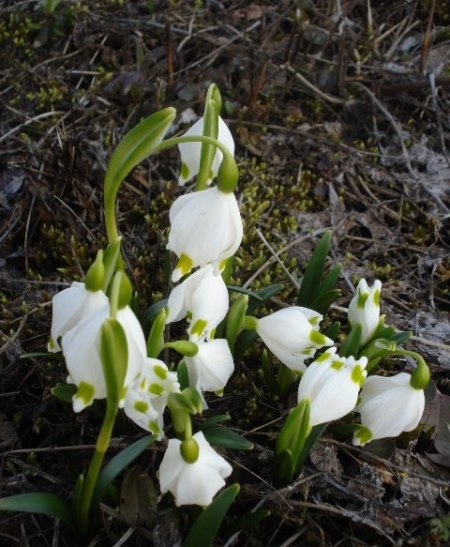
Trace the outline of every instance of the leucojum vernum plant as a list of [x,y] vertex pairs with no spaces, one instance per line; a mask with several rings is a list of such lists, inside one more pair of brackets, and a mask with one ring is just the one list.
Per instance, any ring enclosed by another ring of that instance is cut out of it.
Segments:
[[[62,352],[68,373],[67,385],[57,385],[52,392],[59,398],[71,402],[74,413],[87,412],[96,400],[106,400],[104,416],[90,465],[76,480],[70,502],[50,493],[26,493],[0,499],[0,510],[38,512],[61,519],[83,542],[89,539],[99,526],[99,505],[120,473],[157,440],[166,448],[157,473],[161,494],[170,493],[176,506],[197,505],[203,508],[185,538],[185,546],[210,545],[225,514],[238,493],[239,487],[236,483],[220,492],[233,470],[222,449],[251,449],[251,443],[236,432],[218,426],[227,416],[211,416],[205,420],[193,419],[207,409],[207,399],[220,395],[250,346],[259,338],[267,348],[259,356],[268,390],[287,404],[286,394],[297,390],[297,405],[289,411],[274,446],[274,478],[276,485],[288,485],[298,476],[309,451],[330,422],[344,418],[356,446],[416,429],[424,409],[424,390],[429,380],[429,370],[420,354],[401,348],[410,335],[385,324],[380,312],[381,283],[376,279],[371,286],[362,278],[349,305],[346,327],[323,319],[340,293],[335,287],[341,270],[336,265],[325,274],[325,264],[332,234],[325,230],[301,278],[295,304],[261,316],[281,285],[272,285],[255,292],[228,285],[234,256],[242,241],[243,227],[236,196],[239,173],[234,157],[234,142],[230,131],[220,116],[222,97],[213,83],[207,93],[203,116],[182,136],[165,138],[177,114],[173,108],[166,108],[143,120],[125,136],[113,152],[105,175],[104,190],[105,221],[109,244],[105,249],[100,249],[83,282],[76,282],[54,296],[48,352]],[[171,277],[174,287],[165,301],[153,303],[151,328],[145,333],[133,308],[133,292],[121,254],[121,238],[116,221],[117,194],[123,180],[140,161],[173,146],[178,146],[181,158],[180,187],[190,184],[188,191],[175,200],[170,209],[170,228],[166,247],[176,259]],[[149,434],[127,447],[104,464],[117,414],[121,411]],[[412,371],[377,375],[378,364],[387,358],[393,363],[405,357]],[[182,339],[168,339],[166,324],[183,321]],[[170,354],[180,358],[165,363],[160,356]],[[253,522],[268,515],[260,512]]]

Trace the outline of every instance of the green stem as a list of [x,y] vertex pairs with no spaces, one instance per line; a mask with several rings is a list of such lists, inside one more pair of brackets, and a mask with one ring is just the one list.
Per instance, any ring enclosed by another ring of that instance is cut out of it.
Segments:
[[111,405],[107,405],[104,420],[97,439],[95,451],[90,463],[84,484],[79,506],[79,528],[83,537],[87,537],[89,533],[90,525],[91,501],[97,481],[98,475],[102,466],[105,454],[109,446],[112,433],[118,408]]
[[[155,153],[163,150],[172,146],[190,142],[197,142],[212,145],[221,151],[223,155],[223,159],[222,162],[227,164],[229,170],[233,172],[233,180],[236,176],[238,170],[233,156],[225,145],[219,141],[211,137],[198,135],[194,135],[190,136],[184,136],[171,138],[164,141],[156,148]],[[197,183],[196,190],[205,189],[204,184],[200,178],[200,184]],[[232,192],[237,183],[237,177],[232,188],[227,188],[226,192]]]
[[121,282],[122,272],[116,272],[112,282],[111,292],[110,299],[110,318],[116,318],[117,314],[119,299],[120,288]]
[[423,358],[419,353],[412,351],[399,349],[388,354],[390,356],[396,356],[394,355],[410,357],[416,361],[417,365],[416,369],[412,372],[411,377],[410,383],[413,388],[418,389],[425,389],[429,382],[430,378],[430,371]]

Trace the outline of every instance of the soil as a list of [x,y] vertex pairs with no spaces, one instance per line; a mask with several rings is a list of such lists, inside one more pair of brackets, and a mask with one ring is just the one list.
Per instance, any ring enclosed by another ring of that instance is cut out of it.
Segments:
[[[211,397],[209,413],[230,412],[228,425],[255,443],[253,451],[226,451],[241,489],[216,538],[216,545],[440,545],[450,539],[450,437],[447,426],[450,419],[450,152],[450,10],[449,3],[429,0],[367,2],[363,0],[197,1],[122,0],[42,1],[0,1],[0,401],[1,495],[48,490],[67,498],[79,473],[88,465],[100,420],[92,411],[76,415],[50,392],[52,387],[66,378],[64,363],[45,354],[51,319],[51,297],[75,279],[81,280],[99,248],[107,243],[103,219],[103,177],[110,154],[122,137],[144,117],[168,105],[177,108],[177,133],[201,115],[207,86],[214,81],[223,93],[223,116],[235,136],[237,161],[241,174],[238,193],[246,234],[236,261],[233,283],[255,290],[272,283],[283,283],[284,289],[270,305],[274,308],[293,299],[296,278],[301,276],[320,234],[329,227],[333,232],[330,262],[343,266],[339,286],[343,295],[333,313],[341,322],[358,278],[383,281],[382,306],[388,323],[414,334],[407,347],[423,354],[433,375],[424,422],[435,425],[392,441],[371,444],[366,450],[353,447],[341,430],[330,428],[313,450],[299,478],[287,488],[276,488],[271,469],[276,432],[289,403],[272,397],[263,386],[257,353],[238,363],[236,376],[221,399]],[[169,206],[180,191],[176,182],[180,164],[176,149],[143,161],[127,178],[120,191],[118,215],[128,272],[138,293],[140,313],[168,293],[166,244]],[[149,512],[107,499],[102,507],[103,525],[91,545],[179,545],[194,515],[190,508],[174,512],[172,500],[165,496]],[[0,518],[1,545],[79,545],[59,521],[42,516],[4,512]],[[161,443],[146,452],[127,476],[129,485],[135,472],[151,491],[163,449]],[[142,436],[142,431],[122,418],[116,426],[111,454]],[[271,512],[256,525],[230,535],[230,524],[237,517],[262,508]],[[271,257],[279,252],[283,267]]]

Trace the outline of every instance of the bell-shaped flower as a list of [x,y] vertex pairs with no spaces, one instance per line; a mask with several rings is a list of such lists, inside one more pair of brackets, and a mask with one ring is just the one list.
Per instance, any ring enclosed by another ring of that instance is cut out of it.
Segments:
[[[199,171],[202,143],[197,142],[179,144],[179,149],[181,157],[181,170],[178,181],[182,187],[189,181],[197,175]],[[218,136],[217,140],[227,147],[231,154],[234,155],[235,144],[231,133],[227,126],[219,115],[218,124]],[[207,182],[210,183],[217,174],[222,160],[222,153],[217,148],[211,168],[211,172]],[[183,136],[199,136],[203,135],[204,120],[202,116]]]
[[361,416],[361,427],[356,431],[353,441],[354,445],[363,445],[373,439],[398,436],[402,433],[414,430],[418,425],[423,413],[425,404],[425,398],[423,389],[416,389],[411,384],[411,376],[407,373],[400,373],[390,377],[385,377],[374,375],[367,378],[364,382],[356,410]]
[[[93,403],[93,399],[102,399],[106,397],[106,388],[100,352],[101,328],[103,323],[109,316],[110,311],[108,306],[87,317],[64,335],[61,343],[69,375],[69,381],[77,386],[78,390],[73,399],[73,408],[76,413]],[[117,311],[116,318],[123,328],[126,337],[128,354],[127,370],[124,382],[124,389],[138,376],[146,359],[146,341],[140,323],[130,308],[127,306]]]
[[215,392],[223,390],[234,370],[234,365],[233,358],[228,343],[225,339],[216,339],[203,342],[197,344],[198,350],[196,354],[191,357],[185,356],[184,359],[188,368],[189,380],[191,386],[196,388],[200,393],[203,391],[213,391]]
[[233,193],[222,192],[218,188],[214,187],[205,190],[191,193],[178,197],[172,205],[170,211],[170,219],[171,227],[168,240],[167,248],[172,251],[178,256],[179,260],[172,276],[173,281],[177,281],[197,266],[204,266],[212,262],[218,272],[224,268],[226,258],[233,256],[241,243],[243,232],[242,221],[236,199]]
[[284,364],[292,370],[300,373],[306,369],[305,360],[314,357],[317,348],[333,345],[333,341],[319,332],[318,328],[323,316],[319,313],[303,307],[294,306],[282,309],[267,316],[257,320],[256,331],[270,351]]
[[310,399],[310,423],[311,427],[341,418],[353,410],[358,400],[358,393],[366,375],[367,358],[363,357],[356,361],[353,357],[341,357],[336,354],[336,347],[329,349],[308,366],[301,379],[298,391],[298,402],[306,399]]
[[348,312],[348,318],[352,327],[358,324],[361,325],[362,330],[360,343],[365,344],[374,334],[379,324],[380,318],[380,302],[381,282],[377,279],[370,288],[365,279],[361,279],[358,285],[356,294],[350,302]]
[[101,290],[95,291],[88,290],[84,283],[77,282],[73,282],[71,286],[56,294],[52,300],[52,314],[51,337],[48,346],[48,352],[55,352],[62,351],[59,343],[59,339],[84,319],[90,315],[101,309],[109,310],[109,301],[107,297]]
[[163,494],[169,491],[174,495],[176,505],[195,505],[206,506],[211,503],[215,495],[225,484],[224,479],[231,474],[232,468],[225,459],[213,449],[205,438],[201,431],[192,436],[198,447],[197,459],[192,463],[185,460],[182,453],[182,442],[177,439],[170,439],[159,470],[160,489]]
[[144,363],[142,369],[138,375],[128,387],[125,398],[124,406],[124,410],[127,416],[139,426],[145,430],[150,432],[157,436],[158,440],[161,440],[164,434],[163,429],[163,415],[167,402],[170,393],[176,393],[180,392],[180,387],[178,382],[176,373],[169,371],[164,362],[154,358],[147,358]]
[[191,340],[195,341],[206,336],[219,325],[226,315],[229,307],[229,297],[227,288],[221,275],[216,273],[211,265],[207,265],[194,273],[172,290],[168,300],[168,313],[166,323],[178,321],[189,315],[190,319],[190,326],[188,330]]

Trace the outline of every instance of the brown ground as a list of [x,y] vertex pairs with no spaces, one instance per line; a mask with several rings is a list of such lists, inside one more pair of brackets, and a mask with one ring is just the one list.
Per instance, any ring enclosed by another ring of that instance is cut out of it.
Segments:
[[[114,144],[143,117],[169,104],[186,116],[190,107],[200,115],[205,91],[211,81],[219,85],[225,104],[224,115],[236,137],[241,179],[239,190],[246,232],[235,282],[245,283],[260,267],[265,266],[249,288],[279,281],[286,284],[283,299],[292,295],[291,282],[273,261],[256,228],[276,251],[298,239],[281,258],[291,272],[301,273],[321,229],[333,227],[332,259],[342,265],[343,307],[349,302],[351,285],[361,276],[383,280],[383,308],[389,323],[415,334],[410,346],[425,355],[439,391],[449,396],[450,310],[450,164],[447,150],[449,131],[450,10],[447,1],[424,0],[367,2],[363,0],[163,2],[146,0],[61,2],[51,14],[38,1],[0,2],[0,308],[0,440],[3,495],[39,490],[68,495],[79,472],[88,461],[99,421],[90,412],[76,416],[52,396],[49,388],[65,378],[63,363],[43,357],[19,359],[24,352],[44,352],[49,332],[51,296],[85,271],[106,236],[102,222],[102,177]],[[256,445],[252,452],[229,452],[242,488],[230,518],[258,507],[271,510],[270,516],[226,545],[437,545],[450,537],[449,400],[440,396],[440,442],[435,445],[427,434],[404,436],[395,443],[381,443],[377,456],[354,448],[335,431],[318,444],[297,483],[280,491],[273,486],[270,465],[277,423],[269,423],[287,410],[287,403],[272,400],[261,386],[258,362],[239,363],[237,376],[221,401],[212,402],[213,411],[232,413],[228,425],[245,433]],[[177,153],[173,151],[142,163],[128,178],[120,193],[120,221],[128,263],[144,309],[168,291],[162,271],[169,205],[176,194]],[[123,535],[134,526],[132,517],[115,513],[112,501],[105,509],[105,529],[98,535],[102,545],[112,545],[122,537],[125,545],[174,545],[188,527],[188,509],[178,523],[164,510],[172,504],[167,495],[160,503],[157,513],[126,539]],[[0,519],[0,545],[74,545],[67,531],[46,517],[5,514]],[[139,460],[140,472],[154,478],[161,451],[155,450]],[[114,436],[125,445],[141,433],[123,420]],[[217,546],[230,540],[226,523],[217,538]],[[435,401],[428,420],[439,414]]]

